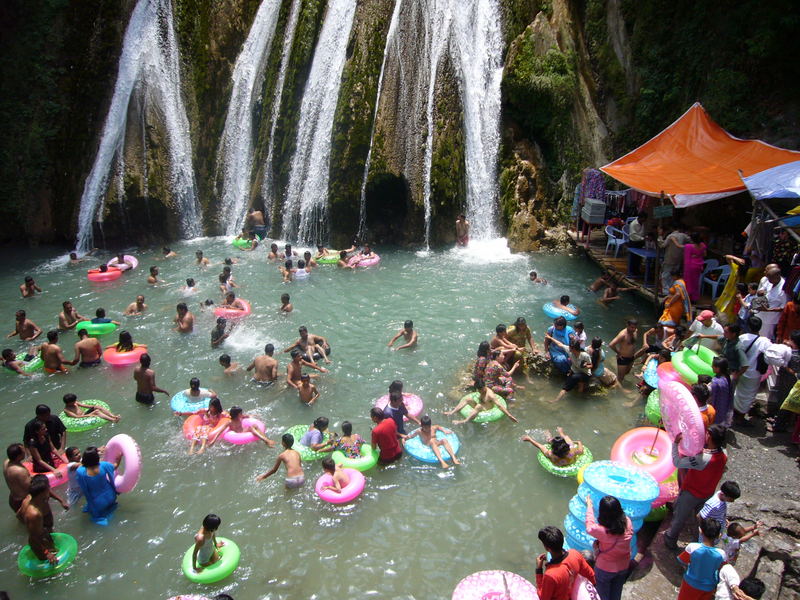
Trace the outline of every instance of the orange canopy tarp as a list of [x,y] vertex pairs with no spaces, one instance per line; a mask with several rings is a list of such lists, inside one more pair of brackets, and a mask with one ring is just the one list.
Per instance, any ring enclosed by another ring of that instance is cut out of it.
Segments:
[[776,147],[759,140],[743,140],[732,136],[711,119],[700,103],[696,103],[669,127],[641,146],[613,162],[600,168],[602,171],[621,182],[646,194],[658,196],[662,191],[671,196],[676,207],[684,207],[731,195],[746,190],[737,170],[748,176],[779,165],[799,160],[800,153]]

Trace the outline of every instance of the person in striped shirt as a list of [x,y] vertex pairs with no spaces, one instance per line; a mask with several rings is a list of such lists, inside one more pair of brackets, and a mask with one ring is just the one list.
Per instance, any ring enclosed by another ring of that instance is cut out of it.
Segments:
[[698,520],[705,518],[712,518],[719,522],[721,530],[726,530],[727,526],[727,505],[739,498],[741,494],[739,486],[735,481],[724,481],[720,487],[719,491],[705,502],[698,514]]

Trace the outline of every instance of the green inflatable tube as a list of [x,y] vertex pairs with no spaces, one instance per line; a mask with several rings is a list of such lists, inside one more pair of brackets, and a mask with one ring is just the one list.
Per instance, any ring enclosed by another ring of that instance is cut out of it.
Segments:
[[[540,451],[537,455],[538,461],[543,468],[550,473],[560,477],[575,477],[580,469],[585,466],[590,464],[593,460],[593,456],[590,450],[584,446],[584,451],[572,464],[561,467],[555,465]],[[550,449],[550,444],[545,444],[546,448]]]
[[338,450],[333,452],[331,456],[336,465],[341,464],[346,468],[352,468],[362,472],[370,469],[376,466],[378,459],[378,453],[374,451],[371,445],[366,441],[361,447],[361,456],[356,459],[346,457],[344,453]]
[[[497,407],[493,407],[490,411],[481,411],[473,420],[474,423],[485,423],[497,421],[503,417],[504,413]],[[468,418],[472,412],[473,408],[468,404],[461,409],[460,413],[464,418]],[[477,391],[466,395],[461,399],[463,400],[469,398],[474,401],[477,401],[479,395]],[[505,409],[507,406],[506,402],[502,397],[498,397],[498,403],[502,405]]]
[[[23,361],[28,353],[22,352],[15,356],[15,360],[21,364],[20,367],[23,372],[28,373],[36,372],[42,370],[44,363],[40,356],[36,356],[28,362]],[[2,370],[7,373],[18,375],[18,373],[8,368]]]
[[[75,418],[67,416],[63,410],[59,415],[59,419],[62,421],[66,428],[67,432],[82,432],[97,428],[110,422],[108,420],[98,417]],[[109,405],[101,400],[90,399],[81,401],[81,403],[93,406],[98,406],[106,410],[110,410]]]
[[652,509],[644,519],[645,522],[651,522],[662,521],[667,517],[668,511],[666,504],[656,508]]
[[251,240],[238,238],[234,238],[231,243],[236,248],[244,250],[250,249],[251,245]]
[[316,263],[321,264],[337,264],[339,259],[339,255],[332,255],[328,255],[314,259]]
[[653,425],[658,426],[661,420],[661,412],[658,388],[649,394],[645,409],[645,414],[647,418]]
[[697,344],[693,349],[683,349],[683,359],[686,365],[690,367],[695,373],[703,375],[714,376],[712,365],[713,359],[717,357],[717,353],[704,346]]
[[698,374],[691,369],[686,363],[684,354],[685,350],[672,354],[671,362],[676,371],[680,374],[684,381],[691,385],[696,384],[698,380]]
[[74,537],[64,533],[51,533],[55,545],[57,562],[54,566],[49,561],[38,559],[29,545],[24,546],[18,556],[18,569],[24,575],[34,578],[43,578],[58,574],[63,571],[75,560],[78,549],[78,544]]
[[194,549],[193,545],[189,547],[184,556],[182,563],[182,569],[184,574],[188,580],[194,583],[209,584],[217,582],[231,575],[238,566],[241,554],[238,545],[234,542],[226,538],[221,537],[217,537],[217,541],[223,543],[222,547],[218,548],[220,559],[216,562],[208,566],[202,568],[201,572],[196,572],[193,568],[192,561],[192,557]]
[[[301,459],[304,461],[315,461],[332,455],[328,452],[317,452],[303,445],[301,445],[299,441],[302,437],[309,429],[309,425],[296,425],[291,427],[285,432],[293,435],[295,442],[292,448],[300,453]],[[330,437],[330,433],[326,432],[323,435],[323,442],[327,442]]]
[[75,326],[76,333],[85,329],[90,336],[100,336],[112,333],[118,329],[118,325],[111,323],[92,323],[89,321],[82,321]]

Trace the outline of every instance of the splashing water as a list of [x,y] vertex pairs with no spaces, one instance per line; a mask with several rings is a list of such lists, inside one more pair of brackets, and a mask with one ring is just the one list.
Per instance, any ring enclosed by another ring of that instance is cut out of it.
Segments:
[[474,239],[489,239],[496,235],[495,228],[497,205],[497,161],[500,138],[500,89],[503,67],[503,42],[499,8],[496,0],[475,0],[455,10],[452,29],[454,42],[451,47],[451,56],[457,68],[464,114],[466,170],[467,174],[467,217],[471,224],[470,237]]
[[175,209],[178,214],[181,235],[185,237],[197,236],[202,232],[192,161],[192,150],[187,116],[181,95],[179,57],[173,22],[171,0],[139,0],[132,14],[124,39],[114,91],[95,160],[85,183],[79,210],[77,248],[82,251],[88,251],[93,245],[93,222],[106,194],[111,166],[115,158],[122,153],[129,101],[137,82],[143,83],[144,94],[160,107],[169,141],[170,177],[169,187]]
[[220,201],[220,212],[221,222],[227,235],[234,235],[241,231],[245,218],[245,211],[249,201],[254,146],[253,142],[254,106],[259,99],[264,76],[265,66],[274,35],[281,4],[276,0],[263,0],[259,8],[250,31],[236,62],[232,77],[233,85],[219,153],[223,179],[223,189]]
[[287,25],[281,53],[281,65],[273,96],[271,112],[271,123],[266,162],[264,168],[262,187],[262,194],[265,206],[265,213],[271,219],[275,204],[276,195],[274,188],[273,160],[275,135],[280,111],[282,95],[297,24],[302,0],[293,0]]
[[284,210],[283,237],[312,244],[327,237],[327,198],[332,129],[346,55],[346,51],[355,14],[356,0],[330,0],[303,95],[295,152],[293,158]]

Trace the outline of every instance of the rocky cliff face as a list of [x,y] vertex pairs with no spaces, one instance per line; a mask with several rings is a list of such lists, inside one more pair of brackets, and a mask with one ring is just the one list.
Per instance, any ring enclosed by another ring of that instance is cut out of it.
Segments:
[[[699,99],[720,123],[741,137],[754,136],[797,148],[798,39],[794,34],[796,8],[787,0],[764,4],[749,0],[728,8],[706,3],[642,3],[631,0],[503,0],[501,4],[506,51],[503,85],[502,143],[498,181],[501,225],[515,250],[536,249],[546,226],[559,219],[559,201],[569,200],[582,167],[598,165],[634,147],[670,123],[694,101]],[[0,240],[72,243],[77,205],[94,156],[113,87],[122,39],[135,0],[79,2],[9,0],[0,6],[0,75],[6,85],[0,104],[0,181],[5,191],[0,207]],[[402,3],[397,38],[387,58],[366,192],[368,234],[382,243],[420,244],[424,229],[424,156],[431,151],[431,243],[451,243],[453,219],[465,203],[463,112],[448,51],[443,52],[433,90],[433,138],[428,149],[426,102],[429,89],[425,29],[432,0]],[[260,3],[256,0],[172,0],[182,60],[182,79],[191,132],[197,185],[206,232],[217,233],[217,153],[230,93],[232,68]],[[375,112],[378,79],[394,3],[384,0],[359,1],[334,124],[330,184],[332,235],[336,243],[346,242],[357,230],[362,178]],[[174,235],[163,128],[157,107],[135,98],[131,105],[123,174],[114,180],[104,208],[103,232],[108,239],[150,243]],[[273,175],[278,190],[285,190],[303,89],[326,6],[325,0],[303,0],[276,127]],[[254,113],[256,135],[252,201],[259,203],[273,95],[290,2],[284,0],[264,79],[262,99]]]

